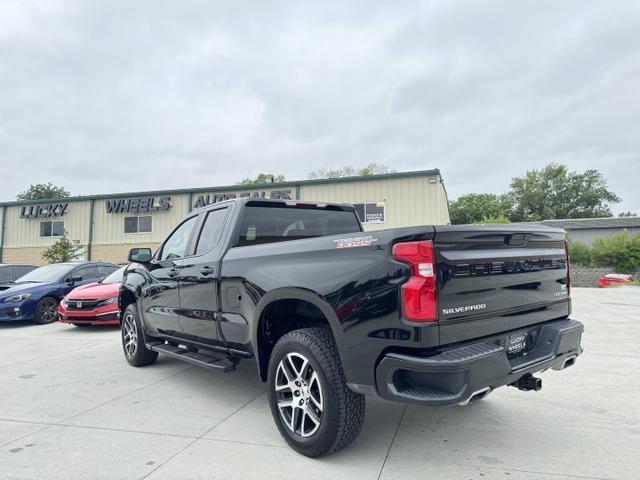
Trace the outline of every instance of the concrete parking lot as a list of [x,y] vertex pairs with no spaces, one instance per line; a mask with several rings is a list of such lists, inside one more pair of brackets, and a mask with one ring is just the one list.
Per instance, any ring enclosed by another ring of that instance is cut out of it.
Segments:
[[465,407],[443,408],[407,407],[369,398],[365,424],[360,438],[349,448],[325,459],[310,460],[291,451],[280,438],[270,414],[264,389],[251,362],[244,362],[236,372],[226,374],[211,372],[161,356],[155,365],[139,369],[128,367],[121,353],[118,328],[81,329],[64,325],[0,324],[0,479],[235,479],[469,479],[636,479],[640,478],[640,354],[637,347],[640,334],[640,288],[625,288],[612,290],[574,289],[574,318],[585,321],[584,353],[576,365],[562,372],[544,372],[542,392],[520,392],[512,388],[499,389],[483,401]]

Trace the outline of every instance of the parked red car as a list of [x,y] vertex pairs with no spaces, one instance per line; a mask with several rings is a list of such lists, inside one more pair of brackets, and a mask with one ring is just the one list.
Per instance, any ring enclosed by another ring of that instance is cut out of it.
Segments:
[[632,275],[624,274],[608,274],[600,278],[598,286],[602,288],[632,283],[634,279]]
[[80,327],[89,326],[93,324],[119,324],[118,294],[124,271],[126,267],[122,267],[100,281],[75,288],[62,300],[58,306],[59,321],[63,323],[70,323]]

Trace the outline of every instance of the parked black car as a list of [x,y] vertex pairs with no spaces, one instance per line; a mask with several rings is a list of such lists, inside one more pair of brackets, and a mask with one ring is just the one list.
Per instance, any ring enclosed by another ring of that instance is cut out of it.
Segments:
[[540,390],[542,380],[531,375],[550,368],[560,370],[574,363],[581,351],[582,324],[571,318],[569,270],[564,231],[539,225],[421,226],[364,233],[352,206],[245,198],[221,202],[192,213],[176,227],[153,256],[149,249],[133,249],[120,293],[122,340],[125,356],[132,366],[153,364],[159,352],[205,367],[228,371],[241,359],[254,359],[261,379],[267,382],[270,405],[277,427],[290,446],[305,455],[317,458],[344,447],[356,438],[364,421],[365,395],[377,395],[390,400],[427,405],[465,404],[485,397],[491,390],[508,384],[523,390]]
[[0,264],[0,286],[4,286],[8,289],[7,285],[11,284],[17,279],[35,269],[38,268],[36,265],[26,264]]

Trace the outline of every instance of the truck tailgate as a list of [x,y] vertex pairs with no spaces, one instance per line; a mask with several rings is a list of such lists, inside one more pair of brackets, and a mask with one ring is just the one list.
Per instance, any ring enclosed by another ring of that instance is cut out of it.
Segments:
[[567,281],[568,273],[563,230],[535,225],[510,225],[473,226],[436,226],[434,241],[437,261],[440,344],[448,344],[507,331],[521,329],[526,326],[554,319],[566,317],[570,312],[570,302]]

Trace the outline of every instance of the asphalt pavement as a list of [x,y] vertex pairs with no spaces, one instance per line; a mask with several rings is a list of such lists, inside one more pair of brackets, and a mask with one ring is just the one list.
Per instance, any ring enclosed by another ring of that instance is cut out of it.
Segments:
[[132,369],[123,358],[117,327],[78,328],[60,324],[40,326],[27,323],[0,323],[0,479],[282,479],[308,480],[313,479],[640,479],[640,351],[640,287],[614,289],[573,289],[574,318],[585,322],[584,353],[568,370],[543,372],[543,389],[539,392],[521,392],[511,388],[498,389],[486,399],[466,407],[436,408],[406,406],[368,398],[365,425],[359,439],[350,447],[324,459],[307,459],[288,448],[273,423],[263,386],[251,361],[242,362],[237,371],[225,374],[212,372],[161,356],[154,366]]

